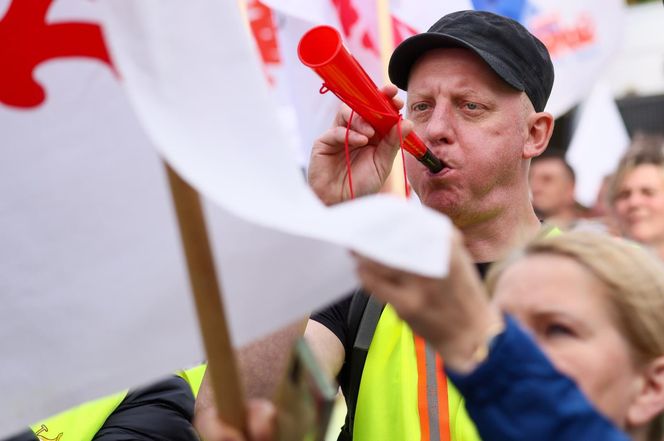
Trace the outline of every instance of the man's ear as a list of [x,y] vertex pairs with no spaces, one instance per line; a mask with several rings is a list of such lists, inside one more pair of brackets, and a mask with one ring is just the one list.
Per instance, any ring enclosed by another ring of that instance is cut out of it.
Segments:
[[554,124],[554,119],[552,115],[546,112],[531,113],[527,118],[528,136],[523,148],[523,159],[529,159],[538,156],[544,152],[552,135]]
[[629,407],[626,418],[627,427],[642,427],[655,418],[656,416],[664,411],[664,356],[660,356],[648,364],[643,373],[640,389]]

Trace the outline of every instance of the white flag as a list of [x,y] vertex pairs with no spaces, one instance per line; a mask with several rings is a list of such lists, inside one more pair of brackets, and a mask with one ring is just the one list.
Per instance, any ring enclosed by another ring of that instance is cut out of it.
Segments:
[[[68,39],[26,39],[29,50],[12,53],[22,63],[46,44],[46,59],[0,73],[1,85],[9,78],[20,94],[0,95],[3,135],[0,186],[4,191],[0,204],[0,277],[4,302],[0,314],[4,376],[0,382],[0,437],[82,401],[129,387],[203,360],[191,305],[187,280],[163,168],[152,147],[207,198],[206,211],[235,345],[243,344],[337,298],[356,284],[347,247],[393,265],[430,275],[446,273],[447,221],[438,214],[390,197],[372,197],[326,209],[305,185],[300,169],[289,152],[248,33],[235,2],[208,0],[184,4],[177,0],[107,1],[60,0],[45,10],[37,29],[54,23],[74,34],[93,31],[92,47],[70,46],[52,51],[48,45]],[[4,12],[24,2],[3,0]],[[108,60],[99,51],[107,46],[112,54]],[[96,29],[101,22],[106,44]],[[12,31],[32,28],[23,24]]]

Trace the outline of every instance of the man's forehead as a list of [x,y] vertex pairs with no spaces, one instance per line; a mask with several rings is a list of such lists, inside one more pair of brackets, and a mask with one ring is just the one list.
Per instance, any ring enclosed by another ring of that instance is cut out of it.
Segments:
[[[455,88],[471,90],[478,92],[487,90],[525,96],[525,93],[512,87],[497,74],[493,70],[485,61],[471,50],[457,47],[444,47],[430,50],[423,54],[414,64],[410,72],[407,91],[409,95],[417,94],[420,84],[435,83],[440,80],[444,80]],[[459,75],[452,78],[448,76],[443,77],[442,71],[450,71],[450,66],[454,66],[453,70],[466,71],[467,75]],[[441,70],[441,76],[436,75],[435,70]]]
[[474,65],[488,71],[493,72],[489,65],[484,60],[471,50],[461,47],[438,47],[425,52],[414,62],[410,72],[411,74],[419,68],[423,63],[438,62],[436,61],[444,62],[448,60],[460,60],[470,65]]

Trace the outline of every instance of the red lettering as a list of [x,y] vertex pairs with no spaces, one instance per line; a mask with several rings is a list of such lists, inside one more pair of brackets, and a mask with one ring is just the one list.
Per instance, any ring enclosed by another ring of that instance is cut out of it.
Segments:
[[362,46],[377,55],[379,55],[379,52],[377,46],[372,37],[368,31],[363,32],[362,41]]
[[349,37],[353,28],[357,23],[359,19],[359,15],[353,4],[351,0],[332,0],[332,2],[337,11],[342,28],[343,33],[345,37]]
[[567,52],[577,50],[594,42],[596,38],[594,24],[591,17],[586,14],[581,14],[574,23],[568,26],[563,26],[558,16],[547,17],[540,19],[533,28],[533,32],[545,45],[552,56],[559,56]]
[[53,0],[13,0],[7,12],[0,22],[0,66],[0,102],[10,106],[25,108],[35,107],[43,103],[46,97],[46,93],[41,85],[34,80],[34,69],[43,62],[53,59],[68,57],[84,57],[98,60],[113,68],[103,38],[100,26],[96,24],[77,22],[46,23],[46,15]]
[[[333,5],[337,11],[341,25],[343,34],[346,38],[350,37],[354,27],[360,24],[360,17],[358,11],[354,5],[352,0],[332,0]],[[361,46],[377,55],[380,53],[378,46],[371,34],[368,30],[363,30],[360,39]]]
[[248,4],[248,13],[250,25],[253,35],[259,49],[263,62],[267,64],[271,63],[276,64],[280,63],[281,59],[279,49],[277,35],[277,29],[273,17],[271,9],[258,0],[251,0]]
[[416,29],[392,15],[392,20],[394,43],[395,47],[407,38],[418,33]]

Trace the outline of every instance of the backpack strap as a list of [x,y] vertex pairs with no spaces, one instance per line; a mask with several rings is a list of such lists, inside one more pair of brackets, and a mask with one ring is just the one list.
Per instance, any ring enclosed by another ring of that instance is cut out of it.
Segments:
[[353,343],[352,350],[349,359],[349,383],[348,394],[346,398],[347,412],[345,423],[338,441],[352,440],[355,412],[363,370],[371,342],[384,307],[384,305],[374,297],[359,288],[352,296],[348,317],[349,338]]

